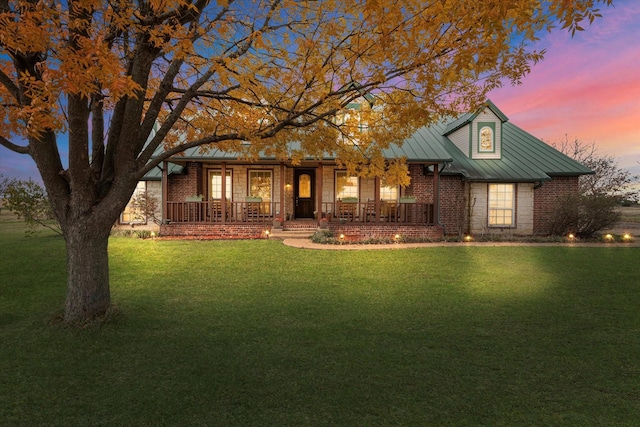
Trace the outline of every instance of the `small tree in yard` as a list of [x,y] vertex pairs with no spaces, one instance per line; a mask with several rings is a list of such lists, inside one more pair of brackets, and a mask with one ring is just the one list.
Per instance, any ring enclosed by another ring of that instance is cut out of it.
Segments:
[[15,179],[7,177],[6,177],[2,174],[0,174],[0,197],[4,196],[6,190],[11,184],[15,182]]
[[145,221],[156,220],[155,214],[158,208],[158,199],[153,191],[146,190],[135,193],[130,202],[133,217],[136,219]]
[[7,177],[6,177],[2,174],[0,174],[0,213],[3,206],[2,202],[5,195],[6,190],[11,184],[15,182],[15,179]]
[[54,231],[59,234],[62,234],[59,226],[55,220],[46,192],[40,185],[31,180],[24,181],[18,180],[8,185],[4,192],[4,196],[5,206],[28,224],[33,232],[39,225]]
[[616,224],[620,219],[620,214],[616,207],[621,200],[638,198],[638,192],[629,189],[628,185],[639,178],[619,167],[615,157],[598,154],[594,143],[590,144],[583,143],[577,139],[570,141],[567,137],[564,142],[551,144],[557,149],[590,168],[594,173],[590,175],[584,175],[580,177],[579,186],[579,194],[566,197],[560,200],[551,220],[551,234],[561,235],[571,232],[583,237],[589,237]]
[[[392,143],[401,143],[411,132],[442,117],[481,106],[487,94],[505,79],[517,83],[544,54],[531,48],[539,32],[558,25],[573,33],[600,15],[595,4],[611,5],[613,0],[521,0],[513,3],[502,0],[382,1],[338,0],[297,1],[285,0],[175,0],[91,0],[58,2],[25,0],[0,1],[0,146],[33,157],[66,241],[68,275],[64,319],[66,323],[82,322],[102,315],[110,308],[108,234],[144,174],[174,155],[193,147],[215,148],[254,158],[264,151],[297,164],[305,157],[332,153],[350,173],[368,177],[383,176],[389,184],[408,184],[407,167],[402,161],[386,162],[382,151]],[[358,144],[336,142],[353,139],[358,129],[354,120],[334,120],[338,112],[366,92],[376,95],[376,107],[360,110],[360,119],[368,124],[367,132],[358,133]],[[59,133],[68,132],[68,159],[63,163],[58,146]]]

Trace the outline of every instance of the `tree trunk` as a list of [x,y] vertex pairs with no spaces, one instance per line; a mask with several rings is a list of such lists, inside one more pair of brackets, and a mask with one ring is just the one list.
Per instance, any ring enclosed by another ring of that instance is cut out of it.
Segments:
[[67,228],[64,233],[66,242],[67,256],[67,290],[64,317],[64,322],[68,324],[81,324],[92,320],[105,314],[111,305],[110,296],[108,254],[108,246],[109,232],[99,231],[92,227],[80,224]]

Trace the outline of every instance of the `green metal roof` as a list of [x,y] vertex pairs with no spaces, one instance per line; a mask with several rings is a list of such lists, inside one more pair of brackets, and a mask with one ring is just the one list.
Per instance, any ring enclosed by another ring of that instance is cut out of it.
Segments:
[[386,158],[395,158],[406,157],[408,162],[425,162],[438,163],[449,162],[453,160],[452,156],[444,146],[445,138],[441,132],[441,127],[437,126],[419,128],[415,133],[404,142],[402,146],[393,145],[388,149],[383,151]]
[[486,108],[492,111],[503,123],[508,121],[508,117],[503,113],[498,108],[491,100],[487,100],[484,104],[473,113],[466,113],[461,116],[447,125],[444,131],[443,135],[447,135],[462,127],[467,124],[471,122]]
[[[142,180],[145,181],[158,181],[162,179],[162,169],[160,165],[154,168],[145,174]],[[184,167],[174,163],[168,162],[168,174],[183,173]]]
[[453,161],[444,169],[443,174],[460,174],[471,181],[512,182],[536,182],[549,180],[554,176],[575,176],[594,173],[588,168],[514,125],[507,122],[502,124],[502,159],[470,159],[451,142],[447,138],[445,147],[453,156]]
[[[549,180],[554,176],[575,176],[593,173],[590,169],[560,152],[542,141],[509,122],[507,118],[491,101],[487,101],[477,113],[467,113],[454,120],[444,120],[431,126],[420,128],[400,146],[394,145],[383,151],[386,158],[396,158],[405,157],[409,163],[446,163],[443,174],[458,174],[471,181],[514,182],[537,182]],[[501,159],[470,159],[448,139],[446,135],[471,123],[484,108],[488,108],[502,121]],[[172,161],[179,163],[190,161],[241,161],[238,153],[225,152],[215,148],[202,152],[197,147],[186,150],[181,156],[173,156]],[[147,174],[146,179],[160,179],[161,171],[157,168]],[[259,161],[277,162],[276,156],[260,154]],[[170,163],[170,173],[180,172],[181,165]],[[325,155],[321,160],[332,161],[332,157]],[[290,145],[295,149],[296,142]],[[316,160],[310,157],[306,160]]]

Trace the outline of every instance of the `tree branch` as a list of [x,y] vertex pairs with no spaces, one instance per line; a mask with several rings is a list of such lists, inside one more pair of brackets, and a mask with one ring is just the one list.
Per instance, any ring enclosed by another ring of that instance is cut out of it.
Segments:
[[0,136],[0,145],[4,146],[10,150],[20,154],[29,154],[29,145],[25,146],[20,146],[13,143],[8,140],[4,137]]

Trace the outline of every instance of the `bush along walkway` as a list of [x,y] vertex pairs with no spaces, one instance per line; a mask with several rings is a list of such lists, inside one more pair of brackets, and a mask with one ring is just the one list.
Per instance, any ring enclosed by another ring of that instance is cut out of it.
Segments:
[[640,240],[629,234],[617,235],[604,234],[600,239],[581,240],[572,236],[551,239],[547,238],[536,239],[532,238],[524,238],[520,240],[497,240],[477,241],[470,237],[466,237],[461,240],[451,241],[416,242],[407,242],[401,236],[383,241],[379,239],[374,239],[362,241],[351,241],[348,236],[343,235],[335,236],[315,236],[310,239],[304,238],[283,238],[283,245],[304,249],[347,250],[364,250],[399,249],[429,247],[483,246],[488,247],[533,246],[604,247],[640,247]]

